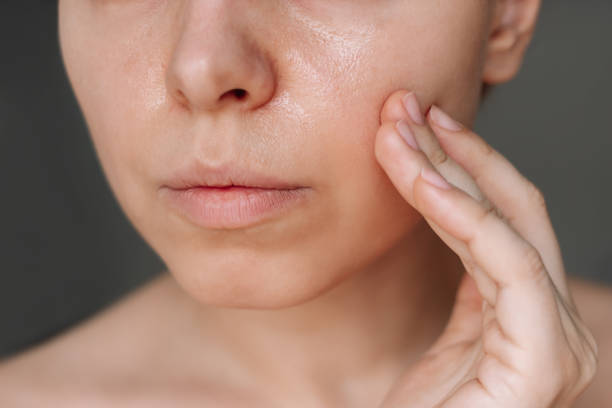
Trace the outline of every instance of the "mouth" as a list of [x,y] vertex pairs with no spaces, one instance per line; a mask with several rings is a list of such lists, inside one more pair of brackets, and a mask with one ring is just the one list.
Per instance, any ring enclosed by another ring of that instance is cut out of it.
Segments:
[[295,208],[306,200],[312,189],[277,177],[241,167],[226,165],[215,168],[194,163],[173,175],[159,190],[160,196],[168,203],[171,208],[192,223],[200,227],[210,229],[236,229],[249,227],[280,216]]
[[179,190],[202,187],[221,188],[249,188],[283,190],[289,190],[305,187],[278,177],[270,172],[266,173],[262,172],[253,168],[249,168],[235,164],[226,164],[215,167],[202,164],[198,162],[192,162],[192,163],[176,172],[164,183],[163,187]]

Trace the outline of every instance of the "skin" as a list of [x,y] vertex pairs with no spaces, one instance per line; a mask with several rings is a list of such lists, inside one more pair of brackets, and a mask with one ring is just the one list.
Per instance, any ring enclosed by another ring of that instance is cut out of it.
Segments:
[[[591,286],[569,284],[541,193],[470,129],[477,112],[482,84],[506,82],[516,74],[532,35],[539,6],[538,0],[387,1],[306,0],[253,2],[240,9],[227,0],[60,0],[60,37],[65,65],[105,174],[126,216],[165,262],[169,270],[139,290],[66,334],[0,365],[0,380],[17,406],[52,400],[104,406],[220,405],[224,406],[535,407],[571,407],[581,393],[586,407],[604,406],[607,390],[602,385],[584,394],[597,369],[598,346],[610,337],[593,313],[612,301],[605,290],[581,317],[576,307],[596,292]],[[189,158],[213,164],[235,162],[313,189],[308,202],[292,211],[244,230],[208,230],[197,227],[171,210],[159,197],[159,186]],[[424,168],[447,179],[454,187],[437,190],[418,174]],[[434,124],[435,112],[445,112],[463,125],[455,132]],[[418,150],[411,149],[396,130],[401,118],[413,133]],[[410,90],[414,96],[411,110],[403,103]],[[245,99],[227,91],[246,89]]]

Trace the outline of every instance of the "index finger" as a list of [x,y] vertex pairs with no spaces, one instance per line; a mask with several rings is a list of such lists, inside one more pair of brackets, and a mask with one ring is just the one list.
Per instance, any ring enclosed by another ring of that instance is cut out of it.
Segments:
[[[486,204],[487,198],[481,191],[471,175],[451,157],[447,155],[444,149],[442,148],[429,124],[424,120],[426,116],[420,113],[426,111],[420,105],[414,93],[404,90],[400,90],[391,94],[383,106],[380,116],[381,123],[390,122],[396,122],[403,119],[408,121],[420,148],[436,170],[447,180],[473,197],[477,200]],[[414,115],[422,115],[423,121],[416,121]],[[418,113],[414,111],[418,109]]]

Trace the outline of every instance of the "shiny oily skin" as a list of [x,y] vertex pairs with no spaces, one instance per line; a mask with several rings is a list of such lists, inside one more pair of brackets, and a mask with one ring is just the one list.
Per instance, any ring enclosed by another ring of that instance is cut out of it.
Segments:
[[[273,308],[297,304],[317,296],[384,255],[413,230],[422,217],[401,198],[376,161],[373,148],[381,105],[390,93],[402,87],[416,91],[423,105],[437,104],[468,125],[472,123],[478,105],[482,68],[492,2],[481,0],[387,0],[298,0],[242,1],[240,7],[230,1],[143,0],[60,0],[60,38],[66,68],[88,125],[105,174],[124,212],[147,242],[156,250],[183,288],[200,302],[224,306]],[[213,164],[231,161],[283,177],[288,181],[313,188],[310,200],[284,217],[240,231],[208,230],[196,227],[173,212],[159,199],[158,191],[164,180],[187,160],[196,158]],[[233,88],[245,88],[257,103],[245,111],[234,101],[217,97]],[[232,67],[232,76],[214,60]]]

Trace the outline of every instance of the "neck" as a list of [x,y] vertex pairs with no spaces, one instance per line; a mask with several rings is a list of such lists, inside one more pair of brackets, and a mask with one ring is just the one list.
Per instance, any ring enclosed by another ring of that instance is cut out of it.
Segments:
[[[183,294],[190,321],[185,327],[198,332],[188,338],[194,341],[189,353],[196,355],[206,354],[208,363],[215,359],[215,369],[233,367],[232,376],[257,389],[276,389],[276,395],[283,389],[294,402],[297,395],[320,395],[331,390],[346,389],[348,378],[358,391],[364,382],[379,384],[380,399],[400,371],[419,357],[441,332],[449,316],[462,269],[459,259],[442,243],[424,221],[412,233],[381,258],[322,295],[305,303],[283,309],[265,310],[209,307],[200,305]],[[172,278],[167,283],[180,291]]]

